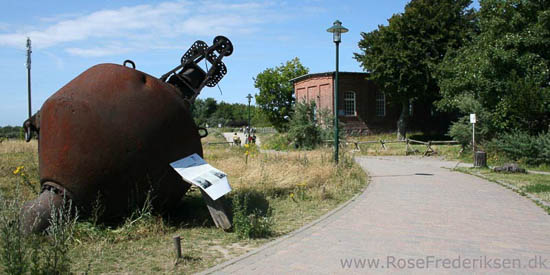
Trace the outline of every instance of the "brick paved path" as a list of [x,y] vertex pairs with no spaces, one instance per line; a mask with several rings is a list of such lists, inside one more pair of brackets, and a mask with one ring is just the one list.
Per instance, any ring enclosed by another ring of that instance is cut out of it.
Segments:
[[[550,273],[550,216],[529,200],[496,184],[472,176],[450,171],[441,167],[454,167],[455,163],[428,158],[398,157],[369,157],[357,159],[361,166],[369,171],[372,181],[366,191],[344,207],[311,225],[289,236],[269,244],[240,258],[210,269],[206,273],[267,274],[296,273],[312,274],[357,273],[393,273],[397,271],[404,273],[487,273]],[[518,265],[518,258],[522,265],[539,265],[544,262],[549,269],[505,269],[501,267]],[[356,268],[355,264],[361,265],[361,259],[379,259],[379,267]],[[416,268],[398,269],[409,259],[414,259]],[[353,260],[351,268],[341,266],[346,259]],[[460,263],[466,269],[452,268]]]

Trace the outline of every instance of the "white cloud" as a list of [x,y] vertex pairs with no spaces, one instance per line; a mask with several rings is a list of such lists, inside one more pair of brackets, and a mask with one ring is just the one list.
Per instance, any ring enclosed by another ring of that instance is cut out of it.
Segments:
[[121,54],[129,52],[131,50],[130,48],[126,48],[114,47],[108,46],[109,47],[104,47],[82,48],[67,48],[65,49],[69,54],[78,56],[93,57],[98,57],[110,55]]
[[73,13],[68,13],[56,14],[52,16],[43,17],[39,18],[40,21],[48,23],[54,23],[59,21],[72,19],[83,16],[85,13],[80,12],[77,12]]
[[[282,11],[269,2],[248,2],[236,4],[226,4],[221,1],[191,1],[184,0],[173,2],[164,2],[154,5],[150,4],[125,7],[109,10],[102,10],[83,15],[62,15],[45,18],[42,22],[47,25],[38,27],[34,26],[23,26],[20,30],[9,33],[0,34],[0,46],[6,46],[22,48],[27,37],[31,37],[35,48],[45,48],[57,46],[65,47],[65,51],[73,55],[88,56],[99,56],[124,53],[132,49],[125,47],[112,46],[113,43],[136,44],[149,44],[153,47],[176,37],[187,36],[212,36],[220,34],[228,35],[237,34],[248,34],[259,31],[262,25],[277,18]],[[94,44],[94,47],[86,48],[80,47],[81,42]],[[99,43],[107,46],[98,46]],[[137,48],[147,47],[143,45]]]

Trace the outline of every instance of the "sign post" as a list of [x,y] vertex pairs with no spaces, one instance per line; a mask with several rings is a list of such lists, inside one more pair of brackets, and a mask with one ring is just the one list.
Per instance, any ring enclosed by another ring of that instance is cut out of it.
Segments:
[[206,203],[211,216],[216,226],[228,231],[231,227],[232,213],[227,210],[224,195],[231,191],[227,176],[225,173],[213,167],[204,161],[197,153],[184,158],[170,164],[173,169],[187,182],[197,186],[199,189]]
[[472,142],[473,148],[474,154],[476,150],[475,137],[475,130],[476,118],[476,114],[474,113],[475,114],[470,114],[470,122],[472,125]]

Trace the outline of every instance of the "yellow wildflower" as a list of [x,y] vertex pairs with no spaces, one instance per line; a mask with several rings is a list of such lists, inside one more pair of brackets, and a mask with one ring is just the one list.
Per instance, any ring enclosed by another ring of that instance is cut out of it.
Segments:
[[249,148],[249,144],[245,144],[244,146],[245,148]]
[[13,172],[14,175],[16,175],[20,173],[23,168],[24,170],[24,166],[18,166]]
[[294,193],[290,193],[289,197],[290,196],[292,199],[294,197]]

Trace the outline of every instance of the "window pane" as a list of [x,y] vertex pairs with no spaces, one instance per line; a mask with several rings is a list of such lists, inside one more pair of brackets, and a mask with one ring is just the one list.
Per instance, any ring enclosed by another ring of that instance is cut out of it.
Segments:
[[385,111],[386,104],[385,99],[385,95],[383,92],[377,91],[376,96],[376,116],[382,117],[386,115],[385,114],[386,110]]
[[356,114],[356,108],[355,93],[352,91],[348,91],[344,93],[344,115],[347,116],[355,116]]

